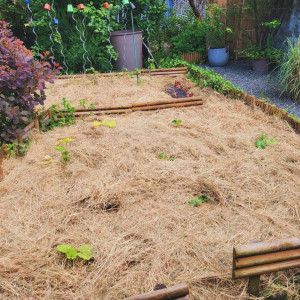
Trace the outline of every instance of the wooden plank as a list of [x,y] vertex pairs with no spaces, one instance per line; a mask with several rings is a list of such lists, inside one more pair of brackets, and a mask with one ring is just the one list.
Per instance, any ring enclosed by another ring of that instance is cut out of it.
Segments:
[[291,238],[281,239],[273,241],[256,243],[252,244],[238,246],[233,249],[234,255],[235,258],[244,257],[246,256],[257,255],[268,253],[295,249],[300,248],[300,238],[294,237]]
[[272,253],[265,254],[246,257],[234,259],[234,269],[238,269],[242,268],[249,267],[266,264],[288,260],[299,258],[300,258],[300,249],[293,249],[295,250],[290,250]]
[[188,285],[184,283],[185,284],[180,284],[175,286],[159,290],[150,292],[148,293],[130,297],[125,299],[128,300],[168,300],[175,299],[186,296],[189,294],[189,289]]
[[30,131],[33,127],[34,129],[35,124],[34,121],[32,122],[25,127],[24,130],[26,132]]
[[233,279],[238,279],[247,277],[251,277],[268,273],[281,271],[294,268],[300,268],[300,259],[293,259],[295,260],[291,260],[275,263],[270,264],[251,267],[240,269],[233,270]]

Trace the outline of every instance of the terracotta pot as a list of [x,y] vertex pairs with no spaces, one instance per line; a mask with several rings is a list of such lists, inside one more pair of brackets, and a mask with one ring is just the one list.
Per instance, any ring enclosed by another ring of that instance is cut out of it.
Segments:
[[260,72],[262,72],[267,73],[268,71],[268,60],[266,59],[256,59],[252,60],[252,65],[253,71]]

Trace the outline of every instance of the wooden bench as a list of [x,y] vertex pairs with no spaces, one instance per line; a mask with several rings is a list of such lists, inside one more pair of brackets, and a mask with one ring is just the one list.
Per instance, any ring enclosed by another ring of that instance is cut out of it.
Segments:
[[290,238],[267,242],[257,242],[247,245],[238,246],[233,249],[233,266],[232,275],[233,279],[249,278],[248,289],[248,294],[255,296],[259,296],[259,291],[260,275],[294,268],[300,268],[300,238],[293,237],[295,238]]
[[185,284],[181,284],[170,287],[157,290],[147,293],[139,295],[126,298],[126,300],[176,300],[174,299],[181,300],[188,300],[189,298],[189,289],[188,285],[184,283]]

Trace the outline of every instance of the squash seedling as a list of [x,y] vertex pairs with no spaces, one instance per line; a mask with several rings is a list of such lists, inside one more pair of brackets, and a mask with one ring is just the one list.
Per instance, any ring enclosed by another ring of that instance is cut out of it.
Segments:
[[257,148],[263,149],[267,147],[269,145],[276,143],[276,140],[273,138],[267,139],[267,136],[265,135],[259,135],[259,139],[254,142],[256,143],[254,143]]
[[74,139],[65,138],[65,139],[60,140],[57,142],[61,143],[65,143],[66,144],[65,147],[61,146],[54,146],[55,150],[59,151],[60,152],[61,152],[63,160],[65,161],[63,162],[66,162],[70,160],[69,155],[70,152],[68,151],[67,146],[68,148],[68,143],[72,141],[74,141]]
[[175,156],[171,155],[169,158],[163,153],[159,153],[158,156],[159,158],[165,160],[174,161],[175,160]]
[[210,200],[209,199],[206,195],[200,195],[202,196],[197,196],[196,198],[189,201],[188,203],[192,206],[196,207]]
[[182,122],[182,120],[180,119],[176,120],[176,119],[172,121],[172,124],[176,125],[177,129],[178,128],[181,126]]
[[84,260],[88,261],[92,259],[93,257],[93,250],[91,246],[92,245],[86,244],[76,249],[72,246],[68,245],[58,245],[57,247],[57,251],[58,251],[65,254],[67,259],[72,260],[76,259],[78,257]]
[[112,128],[116,126],[116,122],[114,121],[103,120],[102,122],[96,121],[93,122],[93,125],[96,127],[98,127],[102,125],[109,126],[107,127]]

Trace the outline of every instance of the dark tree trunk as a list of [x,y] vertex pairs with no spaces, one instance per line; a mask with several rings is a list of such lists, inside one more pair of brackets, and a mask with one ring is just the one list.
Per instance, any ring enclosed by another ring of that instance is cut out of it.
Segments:
[[201,22],[202,22],[202,19],[199,11],[196,5],[194,0],[188,0],[191,7],[196,18]]

